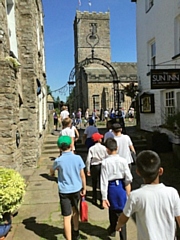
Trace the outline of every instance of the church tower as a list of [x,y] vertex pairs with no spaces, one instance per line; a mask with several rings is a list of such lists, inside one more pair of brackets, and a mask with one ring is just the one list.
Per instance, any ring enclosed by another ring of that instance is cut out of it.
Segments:
[[88,12],[83,12],[77,11],[76,14],[74,22],[74,39],[75,61],[75,65],[80,62],[86,58],[91,58],[92,54],[92,50],[94,50],[94,54],[93,52],[95,58],[100,58],[107,61],[107,62],[111,62],[110,36],[110,26],[109,28],[110,13],[108,12],[104,13]]

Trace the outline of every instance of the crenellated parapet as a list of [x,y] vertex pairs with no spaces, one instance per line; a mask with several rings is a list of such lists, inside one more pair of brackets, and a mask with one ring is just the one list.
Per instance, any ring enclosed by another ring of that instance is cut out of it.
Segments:
[[76,17],[79,18],[94,19],[92,20],[99,19],[103,20],[110,19],[110,12],[103,12],[105,13],[101,12],[92,12],[86,11],[82,12],[80,11],[76,11]]

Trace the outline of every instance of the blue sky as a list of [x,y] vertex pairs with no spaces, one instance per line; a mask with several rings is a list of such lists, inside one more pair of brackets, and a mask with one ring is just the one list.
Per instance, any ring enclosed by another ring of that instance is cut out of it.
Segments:
[[[110,28],[111,50],[111,62],[136,62],[136,4],[131,2],[131,0],[81,0],[81,6],[79,6],[79,0],[43,0],[44,16],[45,40],[46,72],[47,76],[47,83],[53,91],[63,87],[68,82],[70,73],[74,65],[74,45],[73,24],[76,12],[76,10],[85,11],[105,12],[110,11]],[[61,100],[65,101],[69,91],[68,87],[65,94],[57,92],[53,92],[53,96],[55,97],[59,96]],[[91,2],[91,6],[89,5],[89,1]]]

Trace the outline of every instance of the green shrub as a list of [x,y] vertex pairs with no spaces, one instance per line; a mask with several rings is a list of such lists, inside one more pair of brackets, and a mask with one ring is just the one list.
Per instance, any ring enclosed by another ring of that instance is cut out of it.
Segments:
[[22,202],[25,191],[26,186],[24,178],[16,171],[12,169],[2,168],[0,168],[0,218],[2,218],[2,215],[6,212],[11,212],[11,213],[18,209],[18,208]]

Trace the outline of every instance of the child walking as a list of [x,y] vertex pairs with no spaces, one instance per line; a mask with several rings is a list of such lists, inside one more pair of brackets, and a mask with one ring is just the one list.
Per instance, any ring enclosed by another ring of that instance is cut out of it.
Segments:
[[143,178],[144,182],[140,189],[135,190],[131,192],[129,196],[123,212],[120,216],[116,228],[117,232],[126,223],[131,215],[135,212],[138,235],[138,240],[172,240],[176,239],[175,236],[175,230],[176,226],[175,219],[180,227],[180,199],[177,191],[172,187],[168,187],[163,184],[159,182],[159,177],[163,174],[163,170],[160,159],[157,153],[149,150],[146,150],[139,153],[136,163],[137,169],[137,174]]
[[[129,195],[131,188],[132,176],[130,170],[128,166],[127,160],[119,156],[117,152],[117,141],[112,138],[108,138],[105,143],[107,149],[108,157],[102,161],[101,170],[101,191],[103,203],[103,208],[109,208],[109,217],[110,225],[108,229],[109,236],[115,236],[118,217],[123,210],[127,199],[127,195]],[[126,233],[126,225],[124,225],[119,233],[121,240],[127,240]]]
[[[98,183],[100,183],[100,178],[101,166],[102,160],[108,156],[106,151],[106,147],[101,144],[103,136],[104,135],[102,135],[98,133],[94,133],[92,136],[92,140],[94,141],[95,145],[89,148],[89,149],[86,162],[87,176],[91,176],[92,182],[93,195],[92,202],[93,204],[97,205],[97,191]],[[100,205],[102,208],[102,201],[100,197]]]
[[129,136],[122,133],[122,127],[119,123],[115,123],[112,125],[113,135],[114,133],[114,138],[117,142],[118,150],[118,154],[122,157],[126,159],[131,170],[131,165],[133,162],[133,158],[131,152],[132,151],[135,155],[136,153],[133,144],[130,137]]
[[[65,236],[67,240],[75,240],[80,239],[79,230],[79,215],[78,206],[81,194],[83,197],[86,193],[86,179],[85,175],[84,170],[85,165],[82,159],[79,155],[75,155],[71,150],[71,145],[72,141],[69,136],[60,136],[58,139],[57,144],[61,151],[62,151],[62,155],[55,160],[53,166],[50,170],[51,177],[54,176],[56,169],[58,172],[58,184],[60,200],[61,209],[64,221],[64,226]],[[73,223],[73,230],[71,234],[71,218]]]
[[71,137],[71,138],[72,144],[71,142],[72,151],[75,151],[75,144],[74,146],[75,138],[75,132],[73,128],[72,130],[72,122],[71,118],[67,117],[68,118],[64,118],[62,122],[62,130],[60,132],[60,136],[67,136]]

